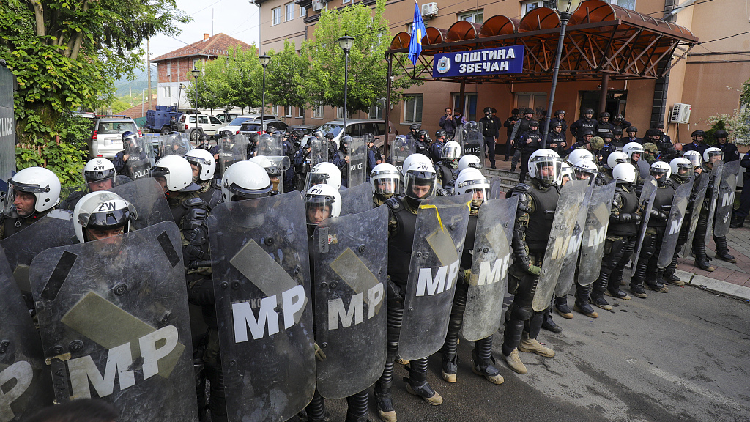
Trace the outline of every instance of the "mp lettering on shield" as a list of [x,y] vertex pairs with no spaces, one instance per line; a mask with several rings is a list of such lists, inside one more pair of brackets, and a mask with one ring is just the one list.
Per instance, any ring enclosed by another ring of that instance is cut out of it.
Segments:
[[493,263],[488,261],[480,262],[480,272],[477,281],[477,286],[494,284],[504,279],[508,270],[510,262],[510,253],[503,258],[499,258]]
[[137,384],[133,369],[134,361],[142,360],[143,377],[144,381],[160,373],[159,368],[159,361],[171,355],[178,348],[178,330],[174,325],[169,325],[138,338],[138,345],[140,349],[140,359],[134,359],[131,343],[128,342],[108,350],[104,374],[99,371],[91,355],[87,355],[80,358],[71,359],[66,362],[69,371],[71,387],[73,392],[72,396],[78,399],[85,398],[91,398],[89,384],[93,386],[99,397],[105,397],[111,395],[114,391],[116,377],[121,391]]
[[458,275],[459,265],[460,261],[458,260],[447,266],[438,267],[433,277],[433,268],[420,268],[417,284],[416,297],[428,295],[433,296],[450,290]]
[[17,361],[12,364],[0,372],[0,387],[6,385],[11,386],[6,392],[2,387],[0,390],[0,421],[12,420],[15,416],[11,407],[12,404],[23,395],[31,384],[33,377],[33,369],[30,363],[25,361]]
[[235,343],[249,341],[248,330],[255,340],[264,337],[267,328],[268,335],[271,336],[279,332],[280,317],[283,321],[284,329],[288,329],[295,324],[295,314],[301,311],[305,304],[306,298],[304,287],[298,284],[282,293],[282,305],[281,312],[277,312],[277,295],[272,295],[261,299],[257,319],[249,302],[232,303],[232,309],[234,321]]
[[[328,330],[335,330],[339,328],[339,320],[342,327],[346,328],[362,323],[364,320],[364,292],[352,296],[350,302],[348,311],[341,297],[328,301]],[[367,294],[368,313],[367,318],[370,319],[375,316],[378,305],[382,302],[384,295],[384,289],[382,284],[378,284],[368,289]]]
[[598,229],[590,229],[589,231],[590,235],[589,240],[587,246],[590,247],[594,247],[604,242],[606,237],[606,231],[607,227],[602,227]]

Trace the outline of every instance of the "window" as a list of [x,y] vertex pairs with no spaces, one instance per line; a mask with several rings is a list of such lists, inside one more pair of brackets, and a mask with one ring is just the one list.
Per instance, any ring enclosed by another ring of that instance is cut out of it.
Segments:
[[290,106],[284,106],[285,113],[284,116],[287,117],[292,117],[292,107]]
[[342,3],[345,4],[350,2],[352,0],[342,0]]
[[171,62],[167,62],[166,73],[167,76],[171,76]]
[[277,7],[272,9],[272,26],[280,24],[282,21],[282,12],[281,7]]
[[540,93],[529,92],[525,93],[515,93],[516,107],[519,108],[529,108],[533,109],[535,113],[534,117],[538,119],[543,118],[548,104],[547,97],[547,93]]
[[305,112],[304,108],[300,107],[298,107],[298,113],[296,117],[299,118],[303,118],[304,116],[304,112]]
[[285,21],[292,21],[294,18],[294,3],[288,3],[284,5],[285,9]]
[[304,18],[306,15],[306,8],[301,6],[300,7],[300,17]]
[[368,114],[368,118],[373,119],[383,119],[383,111],[385,104],[385,100],[386,99],[382,98],[378,100],[371,106]]
[[324,116],[324,109],[322,105],[319,105],[312,108],[312,118],[318,119],[322,119]]
[[521,14],[522,16],[539,7],[543,7],[544,6],[543,1],[537,0],[534,0],[530,1],[525,1],[521,2]]
[[167,86],[166,89],[166,97],[170,97],[171,99],[171,86]]
[[200,59],[193,59],[193,65],[192,69],[196,69],[199,67],[197,66],[200,62]]
[[[477,93],[464,93],[464,102],[463,115],[466,121],[477,121]],[[452,93],[454,114],[455,115],[459,109],[458,105],[460,97],[460,93]]]
[[610,0],[610,4],[617,5],[625,9],[634,10],[636,5],[636,0]]
[[[343,107],[337,107],[336,110],[336,118],[339,119],[343,119],[344,115],[343,114]],[[351,117],[351,113],[347,113],[347,119],[350,119]]]
[[470,11],[467,12],[459,13],[456,20],[461,20],[479,24],[483,23],[483,9],[478,10]]
[[422,121],[422,117],[423,99],[422,94],[418,94],[414,95],[404,95],[404,123],[419,123]]

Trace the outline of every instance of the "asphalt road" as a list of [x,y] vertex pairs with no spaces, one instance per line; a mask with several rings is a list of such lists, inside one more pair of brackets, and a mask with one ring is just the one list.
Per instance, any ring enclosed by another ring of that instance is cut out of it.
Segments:
[[[500,356],[501,331],[495,335],[494,354],[506,382],[500,386],[493,385],[471,372],[471,343],[463,340],[459,346],[459,371],[457,384],[448,384],[440,379],[440,356],[431,356],[428,375],[431,385],[445,398],[442,406],[431,406],[405,392],[403,378],[408,371],[397,364],[394,398],[399,421],[661,421],[750,421],[750,303],[718,295],[693,287],[670,287],[670,293],[650,293],[647,299],[616,301],[612,312],[600,310],[598,319],[591,319],[578,314],[572,320],[554,319],[565,329],[560,335],[542,331],[539,340],[555,349],[556,357],[547,359],[528,353],[520,354],[529,371],[526,375],[518,375],[509,370]],[[345,421],[346,400],[327,400],[330,421]],[[378,421],[371,395],[371,421]]]

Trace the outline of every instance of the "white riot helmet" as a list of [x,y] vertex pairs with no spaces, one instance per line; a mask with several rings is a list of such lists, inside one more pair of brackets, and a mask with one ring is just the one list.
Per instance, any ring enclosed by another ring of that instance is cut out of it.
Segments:
[[559,183],[561,179],[562,162],[558,155],[555,151],[548,149],[539,149],[530,156],[528,163],[528,172],[530,177],[549,184]]
[[589,160],[585,159],[580,159],[576,162],[572,163],[572,167],[575,174],[576,179],[582,180],[585,179],[589,179],[595,177],[598,172],[598,168],[595,163]]
[[693,165],[694,169],[701,166],[702,164],[702,159],[701,155],[698,151],[692,150],[688,151],[686,151],[683,156],[683,158],[685,158],[689,160]]
[[557,184],[561,186],[564,185],[564,178],[567,177],[568,181],[573,180],[575,180],[575,175],[573,169],[568,163],[563,161],[561,164],[561,169],[560,176],[559,180]]
[[98,157],[87,162],[83,169],[83,176],[87,183],[100,182],[110,178],[114,180],[116,173],[113,163],[109,160],[104,158]]
[[[408,163],[404,162],[404,192],[406,196],[416,200],[421,200],[433,196],[435,192],[436,178],[436,173],[433,164],[425,155],[416,153],[409,156],[411,159]],[[414,190],[415,186],[428,186],[429,188],[425,194],[418,197]]]
[[625,152],[619,151],[614,151],[608,156],[607,161],[607,165],[610,169],[614,169],[617,165],[617,164],[630,162],[628,156]]
[[[325,184],[318,184],[310,188],[305,195],[305,206],[307,222],[308,226],[316,226],[326,218],[334,218],[340,216],[341,206],[341,197],[339,192],[334,186]],[[319,220],[315,220],[316,211],[325,210],[326,206],[330,211],[327,216],[318,214]]]
[[706,149],[703,153],[703,161],[707,163],[712,162],[711,158],[716,156],[720,156],[721,158],[719,159],[723,160],[723,151],[720,149],[716,147],[711,147]]
[[400,193],[401,175],[397,168],[393,165],[389,163],[381,163],[374,167],[370,174],[370,179],[373,193],[383,195],[391,195]]
[[73,220],[76,236],[81,244],[95,239],[88,239],[84,229],[113,229],[124,227],[124,233],[129,232],[131,222],[137,219],[137,213],[133,205],[118,195],[112,192],[104,190],[90,193],[81,198],[75,206],[73,214]]
[[594,162],[594,157],[592,153],[588,150],[584,148],[579,148],[572,151],[568,156],[567,161],[572,164],[576,162],[582,158],[586,158],[592,162]]
[[18,172],[8,181],[9,187],[8,194],[5,200],[6,206],[6,211],[15,210],[14,199],[16,192],[24,192],[33,194],[35,198],[34,210],[37,212],[43,212],[48,210],[58,204],[61,188],[61,184],[57,176],[50,170],[40,167],[29,167]]
[[232,164],[224,173],[221,184],[222,198],[224,202],[244,200],[270,196],[272,189],[271,181],[265,170],[258,164],[246,160]]
[[481,192],[481,197],[472,200],[472,208],[478,209],[484,201],[488,199],[490,186],[487,180],[478,169],[468,168],[461,171],[456,179],[454,193],[455,195],[468,194],[475,195],[475,192]]
[[688,158],[675,158],[669,162],[669,166],[670,164],[671,174],[682,180],[686,180],[690,178],[693,174],[693,164]]
[[462,151],[461,152],[461,147],[459,143],[455,141],[448,141],[442,146],[441,150],[441,154],[440,158],[444,160],[451,160],[460,159]]
[[184,191],[194,191],[201,188],[193,182],[192,173],[192,169],[187,159],[177,155],[167,155],[159,160],[156,164],[152,172],[152,177],[157,178],[165,178],[167,190],[171,192]]
[[635,182],[636,178],[636,167],[629,163],[621,163],[616,165],[612,171],[612,175],[616,182],[617,183],[626,183],[631,184]]
[[661,161],[656,161],[651,165],[650,170],[650,174],[656,178],[657,175],[663,175],[658,181],[658,185],[663,185],[670,176],[671,174],[671,170],[670,165],[665,162]]
[[206,150],[199,148],[195,148],[186,153],[185,157],[189,163],[196,166],[199,170],[198,181],[209,181],[214,178],[216,163],[213,154]]
[[482,167],[480,158],[478,156],[469,154],[470,155],[465,155],[460,158],[458,165],[458,171],[460,172],[468,168],[473,168],[478,169]]
[[332,163],[327,162],[323,162],[315,165],[311,171],[308,174],[306,178],[306,190],[315,185],[320,184],[326,184],[334,186],[338,190],[341,186],[341,172],[339,168]]
[[626,154],[628,159],[632,161],[632,157],[633,153],[638,153],[642,154],[644,153],[644,149],[642,145],[640,143],[636,142],[630,142],[626,144],[625,144],[623,148],[622,152]]

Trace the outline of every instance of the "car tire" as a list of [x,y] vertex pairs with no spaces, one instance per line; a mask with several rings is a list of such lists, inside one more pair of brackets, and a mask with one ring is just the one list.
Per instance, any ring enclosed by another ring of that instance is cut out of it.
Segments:
[[162,127],[160,132],[161,134],[162,135],[166,135],[170,133],[171,129],[171,127],[167,125],[166,125]]
[[191,142],[195,143],[199,142],[200,138],[202,134],[202,130],[200,129],[192,129],[190,132],[189,138]]

